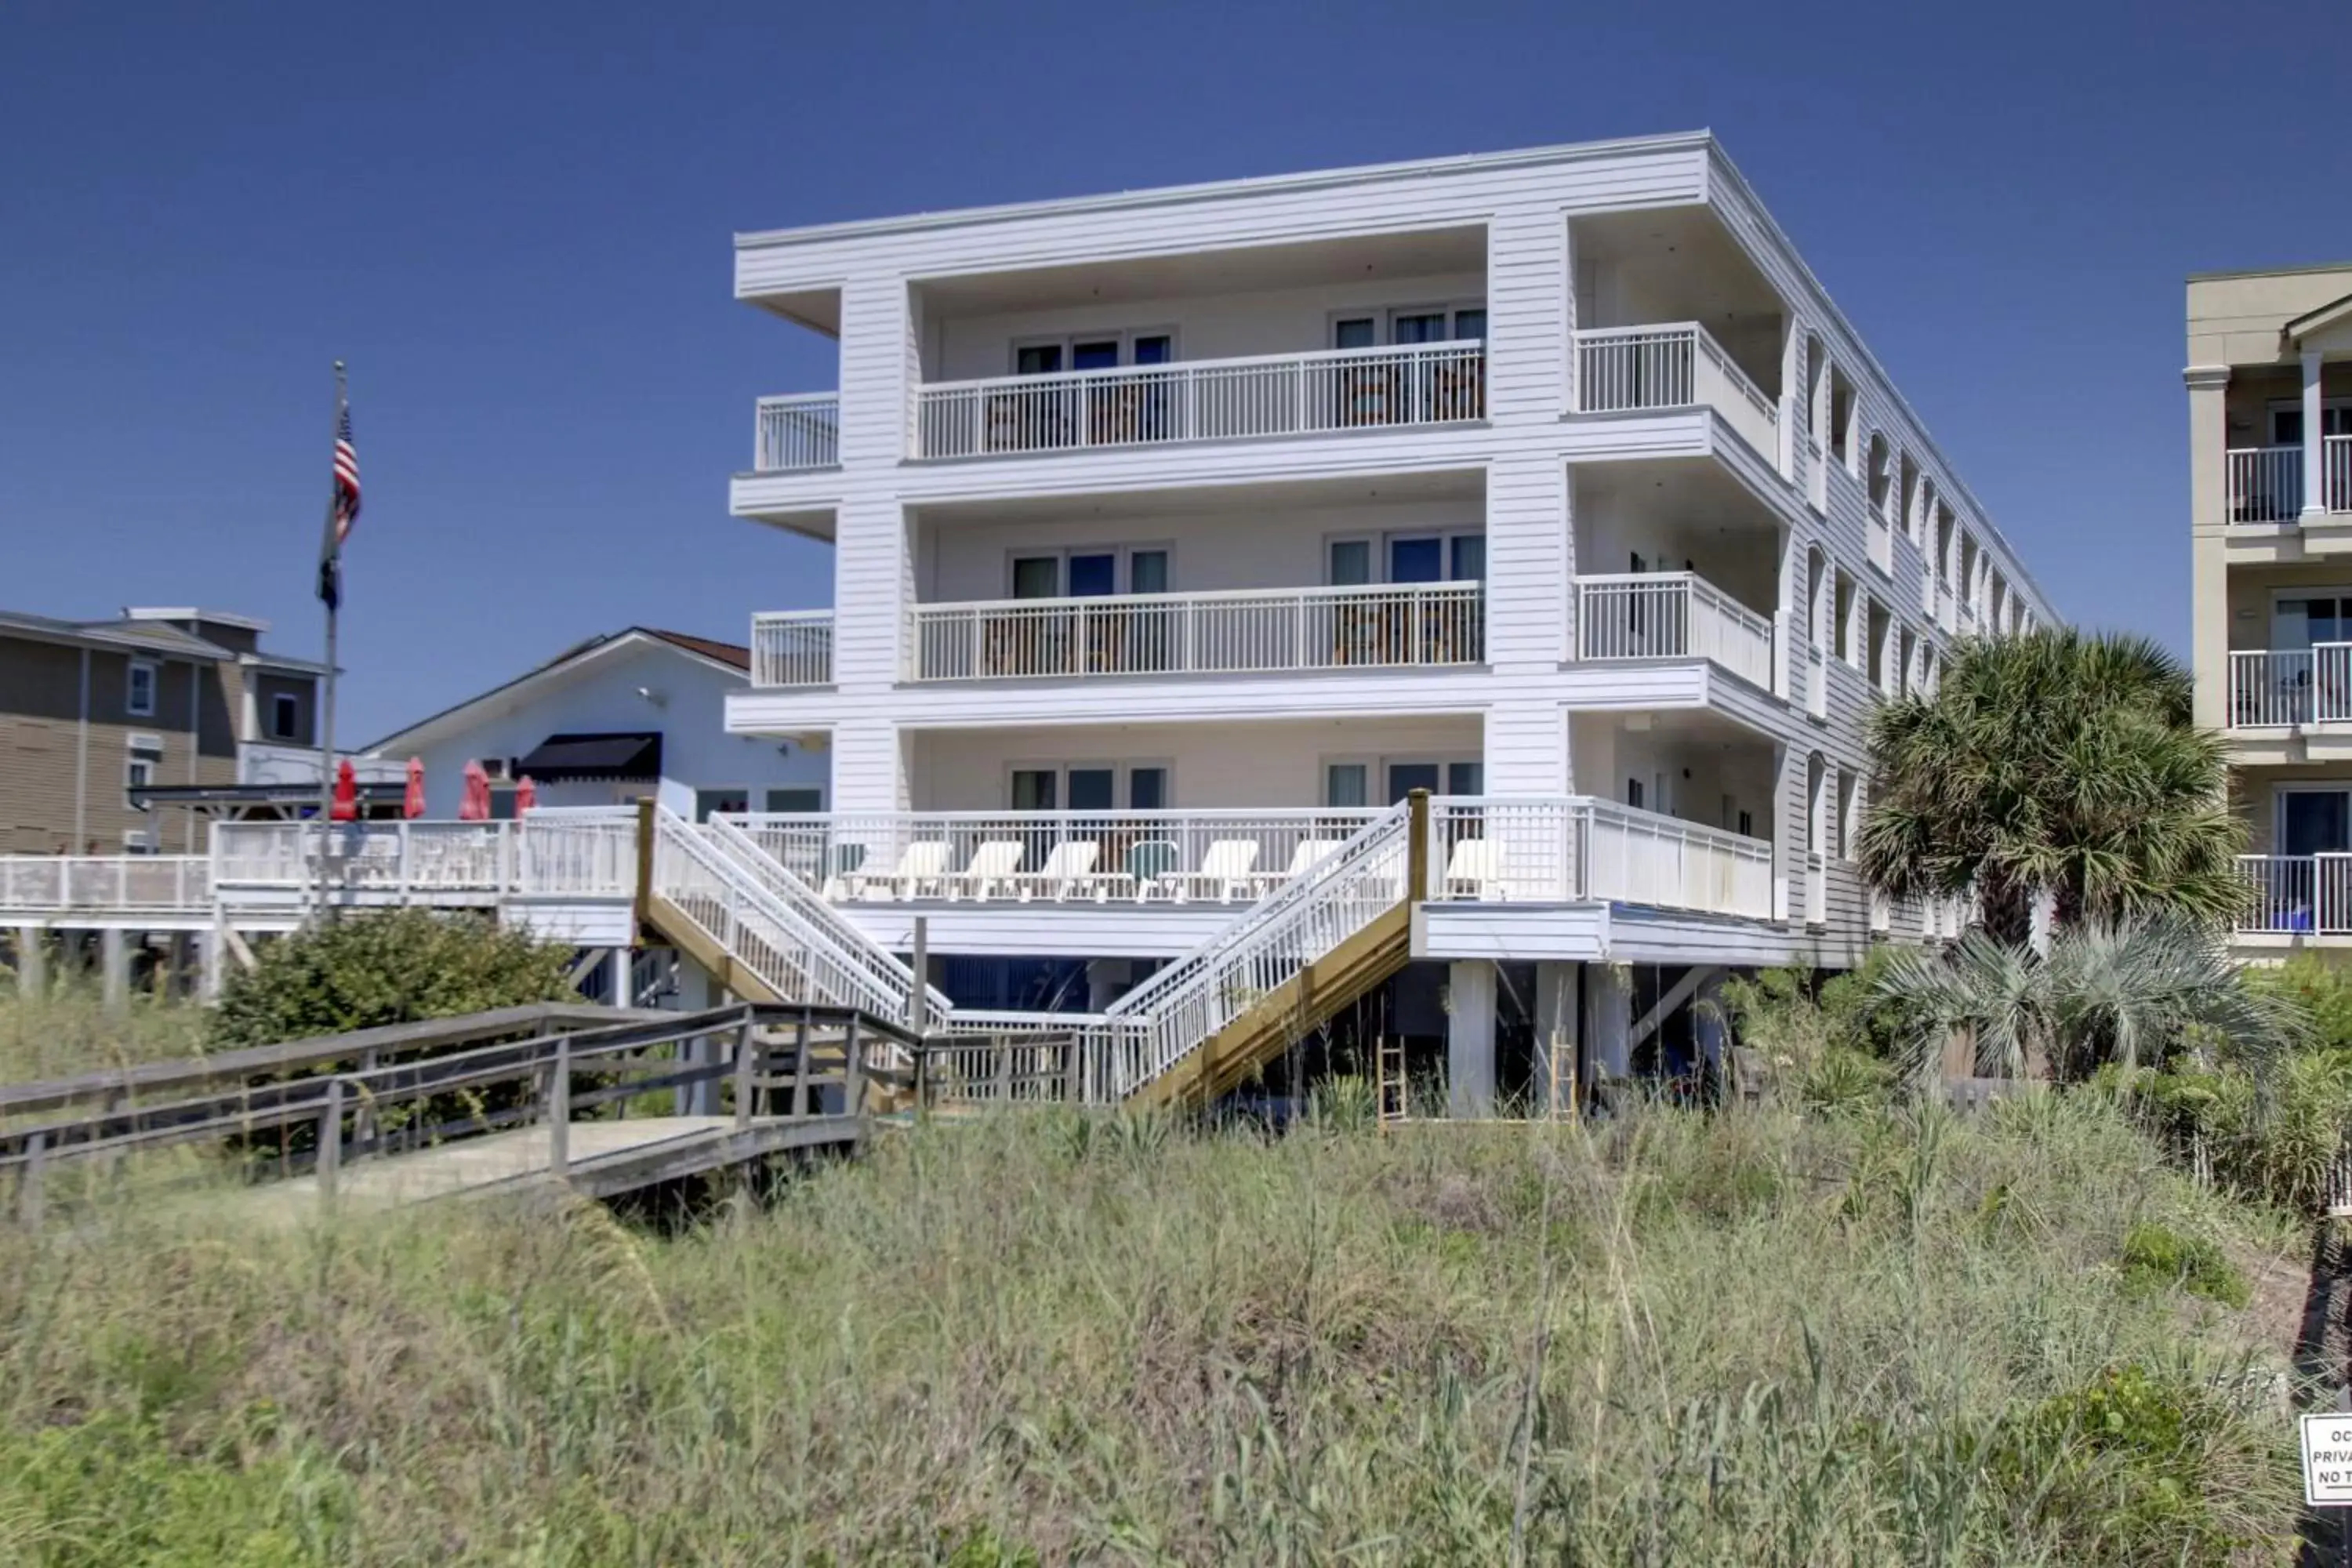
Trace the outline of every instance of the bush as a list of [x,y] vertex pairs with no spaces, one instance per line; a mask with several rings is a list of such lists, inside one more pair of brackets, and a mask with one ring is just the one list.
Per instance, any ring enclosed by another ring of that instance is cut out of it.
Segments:
[[2187,1236],[2158,1224],[2139,1221],[2128,1229],[2119,1258],[2127,1287],[2153,1295],[2174,1288],[2237,1309],[2245,1307],[2252,1297],[2249,1282],[2215,1243],[2201,1237]]
[[208,1031],[215,1047],[266,1044],[564,998],[575,994],[566,977],[571,952],[478,918],[404,910],[345,919],[288,936],[261,949],[256,969],[231,974]]

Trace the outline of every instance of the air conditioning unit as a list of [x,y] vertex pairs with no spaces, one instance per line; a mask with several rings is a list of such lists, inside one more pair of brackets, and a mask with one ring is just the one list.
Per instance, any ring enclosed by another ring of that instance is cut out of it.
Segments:
[[482,765],[488,777],[494,781],[504,781],[511,778],[511,759],[500,757],[483,759]]
[[165,747],[161,735],[141,732],[132,732],[126,737],[126,751],[133,752],[151,753],[160,755]]
[[155,851],[154,834],[149,830],[134,830],[124,833],[122,842],[125,852],[131,854],[148,854]]

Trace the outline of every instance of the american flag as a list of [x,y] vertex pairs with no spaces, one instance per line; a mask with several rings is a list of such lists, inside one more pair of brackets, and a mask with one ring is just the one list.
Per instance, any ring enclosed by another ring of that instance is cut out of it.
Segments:
[[318,595],[332,611],[340,606],[340,551],[360,512],[362,489],[348,401],[339,394],[339,416],[334,444],[332,489],[320,560]]

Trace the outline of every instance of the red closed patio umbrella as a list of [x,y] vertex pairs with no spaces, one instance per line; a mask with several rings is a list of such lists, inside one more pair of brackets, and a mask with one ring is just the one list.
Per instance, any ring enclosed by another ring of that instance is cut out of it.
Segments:
[[514,799],[515,815],[520,817],[536,806],[536,784],[529,775],[524,775],[519,782]]
[[478,760],[467,760],[463,769],[463,788],[458,817],[460,821],[488,821],[490,816],[490,795],[489,781],[486,771]]
[[425,771],[420,759],[412,756],[406,765],[406,784],[403,804],[403,816],[409,819],[420,818],[425,814]]
[[338,763],[331,805],[331,819],[337,822],[355,822],[359,816],[355,770],[350,759],[344,758]]

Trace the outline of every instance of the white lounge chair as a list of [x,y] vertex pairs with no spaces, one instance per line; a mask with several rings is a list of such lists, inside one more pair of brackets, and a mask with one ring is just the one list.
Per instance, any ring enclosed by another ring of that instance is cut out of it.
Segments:
[[855,900],[878,894],[885,898],[908,900],[935,895],[940,889],[947,873],[949,846],[944,840],[917,840],[903,847],[896,868],[888,874],[870,874],[861,870],[846,873],[841,879],[846,896]]
[[1100,849],[1099,844],[1092,840],[1070,839],[1055,846],[1037,872],[1019,874],[1011,879],[1024,902],[1038,897],[1063,901],[1083,889],[1092,878]]
[[1253,871],[1261,847],[1255,839],[1213,840],[1204,853],[1198,870],[1177,879],[1177,897],[1211,899],[1230,903],[1236,896],[1245,900],[1253,897]]
[[1500,844],[1482,837],[1456,840],[1444,872],[1443,895],[1485,901],[1503,901],[1508,895],[1504,878],[1504,859]]
[[1304,875],[1323,859],[1339,848],[1344,841],[1320,838],[1307,838],[1297,843],[1286,870],[1280,872],[1258,872],[1252,879],[1255,894],[1261,898]]
[[975,848],[964,870],[947,878],[946,895],[950,900],[967,897],[984,901],[999,889],[1011,890],[1026,847],[1019,839],[985,840]]

